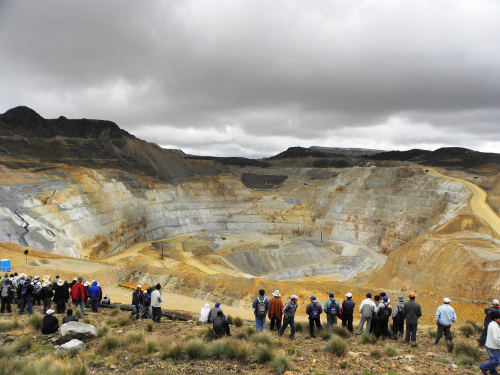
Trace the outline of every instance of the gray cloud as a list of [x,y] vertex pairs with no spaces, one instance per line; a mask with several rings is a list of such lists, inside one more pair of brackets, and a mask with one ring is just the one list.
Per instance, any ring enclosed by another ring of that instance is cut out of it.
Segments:
[[228,151],[247,156],[270,155],[294,144],[401,149],[419,147],[463,146],[488,151],[499,147],[497,126],[500,118],[500,4],[494,0],[401,2],[393,0],[339,3],[328,1],[167,1],[145,2],[99,1],[69,2],[60,0],[39,2],[4,1],[0,5],[0,78],[3,83],[0,88],[1,112],[18,105],[28,105],[45,117],[98,118],[111,120],[141,138],[192,152],[226,155]]

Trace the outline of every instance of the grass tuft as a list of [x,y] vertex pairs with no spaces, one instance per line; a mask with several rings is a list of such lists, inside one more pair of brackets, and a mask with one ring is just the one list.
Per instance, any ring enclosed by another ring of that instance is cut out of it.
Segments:
[[332,333],[339,336],[343,338],[348,338],[352,336],[352,335],[347,328],[340,325],[333,325],[332,329]]
[[143,340],[143,336],[142,332],[135,331],[131,331],[126,333],[125,338],[127,343],[139,343]]
[[373,358],[378,359],[382,358],[383,354],[379,348],[375,348],[370,351],[370,356]]
[[222,358],[228,355],[230,351],[228,347],[228,342],[225,340],[219,340],[212,342],[209,348],[209,353],[213,358],[218,359]]
[[459,340],[455,345],[455,351],[457,355],[464,355],[472,358],[477,361],[480,357],[480,353],[478,344],[476,343],[471,343],[463,340]]
[[151,354],[159,351],[159,346],[157,340],[153,339],[154,338],[150,338],[146,340],[146,350],[148,354]]
[[114,317],[118,315],[120,312],[120,310],[118,309],[112,309],[110,315],[110,316]]
[[251,327],[246,327],[246,332],[248,336],[251,336],[255,334],[256,332],[255,328]]
[[453,353],[455,348],[455,345],[453,341],[446,341],[446,346],[447,350],[449,353]]
[[275,356],[274,350],[270,346],[266,345],[259,345],[259,346],[255,354],[255,360],[262,363],[268,362],[273,360]]
[[364,332],[361,336],[361,343],[364,344],[376,344],[378,341],[375,335],[371,334],[369,335],[365,333]]
[[428,330],[429,337],[433,339],[435,339],[437,336],[437,330],[430,328]]
[[325,341],[327,341],[331,339],[332,335],[330,332],[326,331],[321,334],[321,338]]
[[276,355],[272,362],[272,366],[274,370],[274,374],[281,375],[286,371],[290,370],[291,366],[290,363],[287,358],[285,353],[284,352],[277,355]]
[[463,336],[467,338],[468,338],[472,335],[474,335],[476,331],[475,324],[473,325],[469,323],[465,323],[467,324],[463,324],[459,329]]
[[109,327],[106,325],[102,325],[98,327],[97,330],[98,337],[102,337],[106,335],[109,331]]
[[43,319],[42,315],[38,313],[35,313],[29,318],[28,323],[28,324],[36,330],[41,330],[43,323]]
[[202,332],[202,337],[207,341],[211,341],[216,340],[219,336],[217,335],[212,327],[207,327],[207,329]]
[[13,320],[7,321],[0,321],[0,332],[4,332],[20,328],[21,325],[17,319]]
[[162,360],[170,359],[177,360],[183,357],[184,350],[183,346],[178,343],[174,342],[163,352],[159,355]]
[[388,357],[394,357],[398,355],[398,352],[393,344],[388,343],[385,347],[385,352]]
[[347,341],[344,339],[338,336],[334,336],[330,342],[324,347],[324,350],[330,354],[339,357],[343,356],[346,352],[347,348]]
[[97,350],[98,354],[104,354],[118,347],[120,343],[119,339],[116,337],[109,334],[103,338]]
[[206,345],[202,340],[198,339],[193,339],[189,341],[188,341],[184,347],[184,353],[186,354],[187,358],[192,360],[195,359],[201,359],[207,354]]
[[147,331],[149,332],[153,332],[154,327],[154,323],[152,321],[148,321],[146,324]]
[[234,347],[234,356],[238,359],[242,361],[244,361],[248,359],[252,354],[254,350],[254,345],[246,341],[236,341],[236,345]]
[[273,346],[274,342],[273,337],[268,333],[258,333],[252,336],[252,340],[256,342],[258,344],[262,344],[270,346]]
[[236,316],[233,320],[234,325],[237,327],[242,327],[243,323],[243,319],[242,319],[238,316]]

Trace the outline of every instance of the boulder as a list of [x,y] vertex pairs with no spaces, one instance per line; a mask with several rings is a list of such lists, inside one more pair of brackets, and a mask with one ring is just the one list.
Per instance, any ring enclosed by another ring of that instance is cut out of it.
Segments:
[[97,332],[94,326],[92,325],[82,323],[73,321],[62,325],[59,327],[59,332],[62,337],[64,342],[74,339],[84,340],[97,337]]
[[81,341],[77,339],[72,339],[72,340],[62,345],[56,350],[55,354],[58,355],[62,355],[73,352],[78,352],[82,351],[86,349],[86,345]]

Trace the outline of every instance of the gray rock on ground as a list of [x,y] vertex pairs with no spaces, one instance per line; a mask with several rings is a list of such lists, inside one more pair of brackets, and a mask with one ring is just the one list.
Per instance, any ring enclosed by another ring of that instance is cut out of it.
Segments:
[[97,332],[94,326],[89,324],[80,323],[80,322],[71,321],[71,322],[64,324],[59,327],[59,332],[65,342],[75,339],[84,340],[97,337]]
[[81,341],[77,339],[72,339],[72,340],[62,345],[56,350],[55,354],[58,355],[63,355],[68,353],[84,351],[86,349],[86,345]]

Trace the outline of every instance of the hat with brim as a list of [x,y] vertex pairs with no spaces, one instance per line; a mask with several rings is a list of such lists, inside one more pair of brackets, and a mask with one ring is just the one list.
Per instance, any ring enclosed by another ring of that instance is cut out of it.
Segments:
[[43,281],[49,281],[51,277],[49,276],[51,275],[46,275],[43,277]]
[[50,309],[46,311],[46,315],[50,315],[54,313],[54,310],[52,309]]
[[42,287],[45,287],[50,285],[51,284],[50,281],[43,281],[42,283]]
[[276,297],[281,297],[281,295],[279,291],[280,290],[277,290],[273,293],[271,294]]
[[89,281],[85,281],[84,284],[85,288],[87,286],[91,286],[90,285]]
[[64,285],[64,281],[61,279],[60,278],[57,282],[57,285],[60,286]]
[[401,295],[401,296],[398,297],[398,302],[402,302],[405,301],[405,297]]
[[24,279],[26,278],[26,274],[25,273],[21,273],[19,276],[19,278]]

